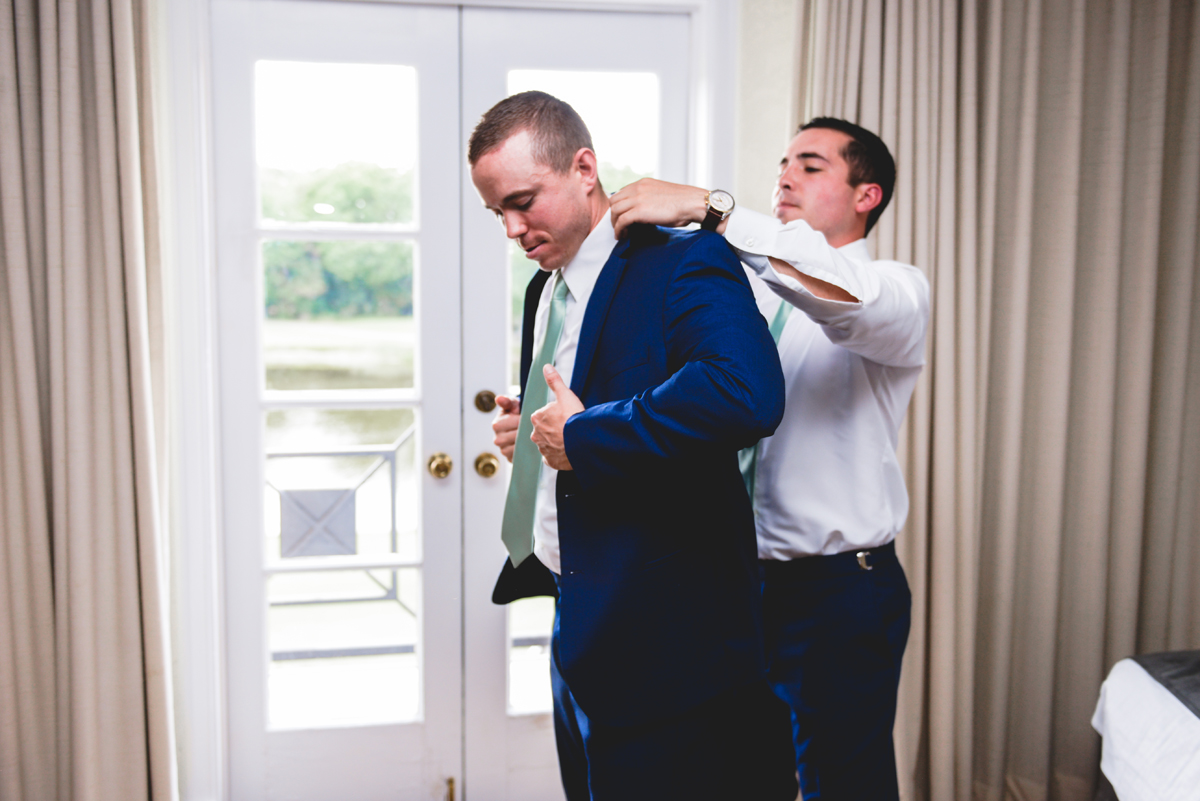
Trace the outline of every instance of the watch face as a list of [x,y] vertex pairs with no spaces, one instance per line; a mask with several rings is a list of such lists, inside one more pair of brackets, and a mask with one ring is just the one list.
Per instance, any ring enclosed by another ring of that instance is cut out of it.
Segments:
[[710,192],[708,200],[710,207],[715,211],[723,215],[727,214],[732,211],[734,204],[734,200],[731,194],[723,190],[714,190]]

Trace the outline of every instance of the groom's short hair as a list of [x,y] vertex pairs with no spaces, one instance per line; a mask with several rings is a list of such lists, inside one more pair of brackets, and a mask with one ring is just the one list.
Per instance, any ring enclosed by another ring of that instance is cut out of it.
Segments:
[[842,119],[829,117],[818,117],[801,126],[800,131],[816,128],[837,130],[850,136],[852,141],[842,149],[841,155],[850,168],[849,182],[852,187],[865,183],[873,183],[879,185],[882,191],[881,201],[869,212],[864,235],[869,232],[888,205],[893,194],[896,176],[895,162],[886,145],[877,135],[858,125]]
[[522,131],[529,131],[531,138],[531,153],[535,162],[549,167],[559,174],[569,171],[580,148],[594,149],[589,131],[579,114],[567,103],[544,92],[528,91],[513,95],[499,102],[485,113],[471,135],[468,148],[468,162],[473,168],[480,158],[499,147],[512,136]]

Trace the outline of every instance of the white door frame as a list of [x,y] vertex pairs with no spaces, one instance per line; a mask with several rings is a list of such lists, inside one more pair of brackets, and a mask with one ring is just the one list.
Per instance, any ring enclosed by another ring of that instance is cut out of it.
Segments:
[[[225,672],[224,590],[216,337],[216,264],[212,162],[211,51],[211,0],[170,0],[156,9],[153,58],[159,78],[154,100],[158,110],[164,234],[164,292],[170,326],[167,332],[168,396],[169,486],[173,663],[182,801],[215,801],[229,797]],[[424,0],[424,4],[641,11],[663,10],[689,13],[692,23],[690,159],[688,180],[699,185],[732,186],[736,97],[738,0],[658,0],[649,4],[622,0],[471,0]]]

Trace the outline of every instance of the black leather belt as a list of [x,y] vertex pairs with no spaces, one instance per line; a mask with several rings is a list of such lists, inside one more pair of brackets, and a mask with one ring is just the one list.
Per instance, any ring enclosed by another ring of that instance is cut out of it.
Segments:
[[798,576],[822,576],[841,575],[872,570],[879,566],[897,562],[894,540],[884,545],[869,549],[857,549],[831,555],[817,555],[785,560],[764,559],[759,561],[769,571]]

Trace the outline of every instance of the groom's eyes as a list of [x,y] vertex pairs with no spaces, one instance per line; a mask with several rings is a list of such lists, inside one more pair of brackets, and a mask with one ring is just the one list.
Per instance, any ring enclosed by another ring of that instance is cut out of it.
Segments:
[[494,210],[494,214],[498,217],[502,217],[505,210],[512,210],[522,212],[527,211],[533,204],[536,195],[530,194],[507,199],[501,203],[500,208]]

